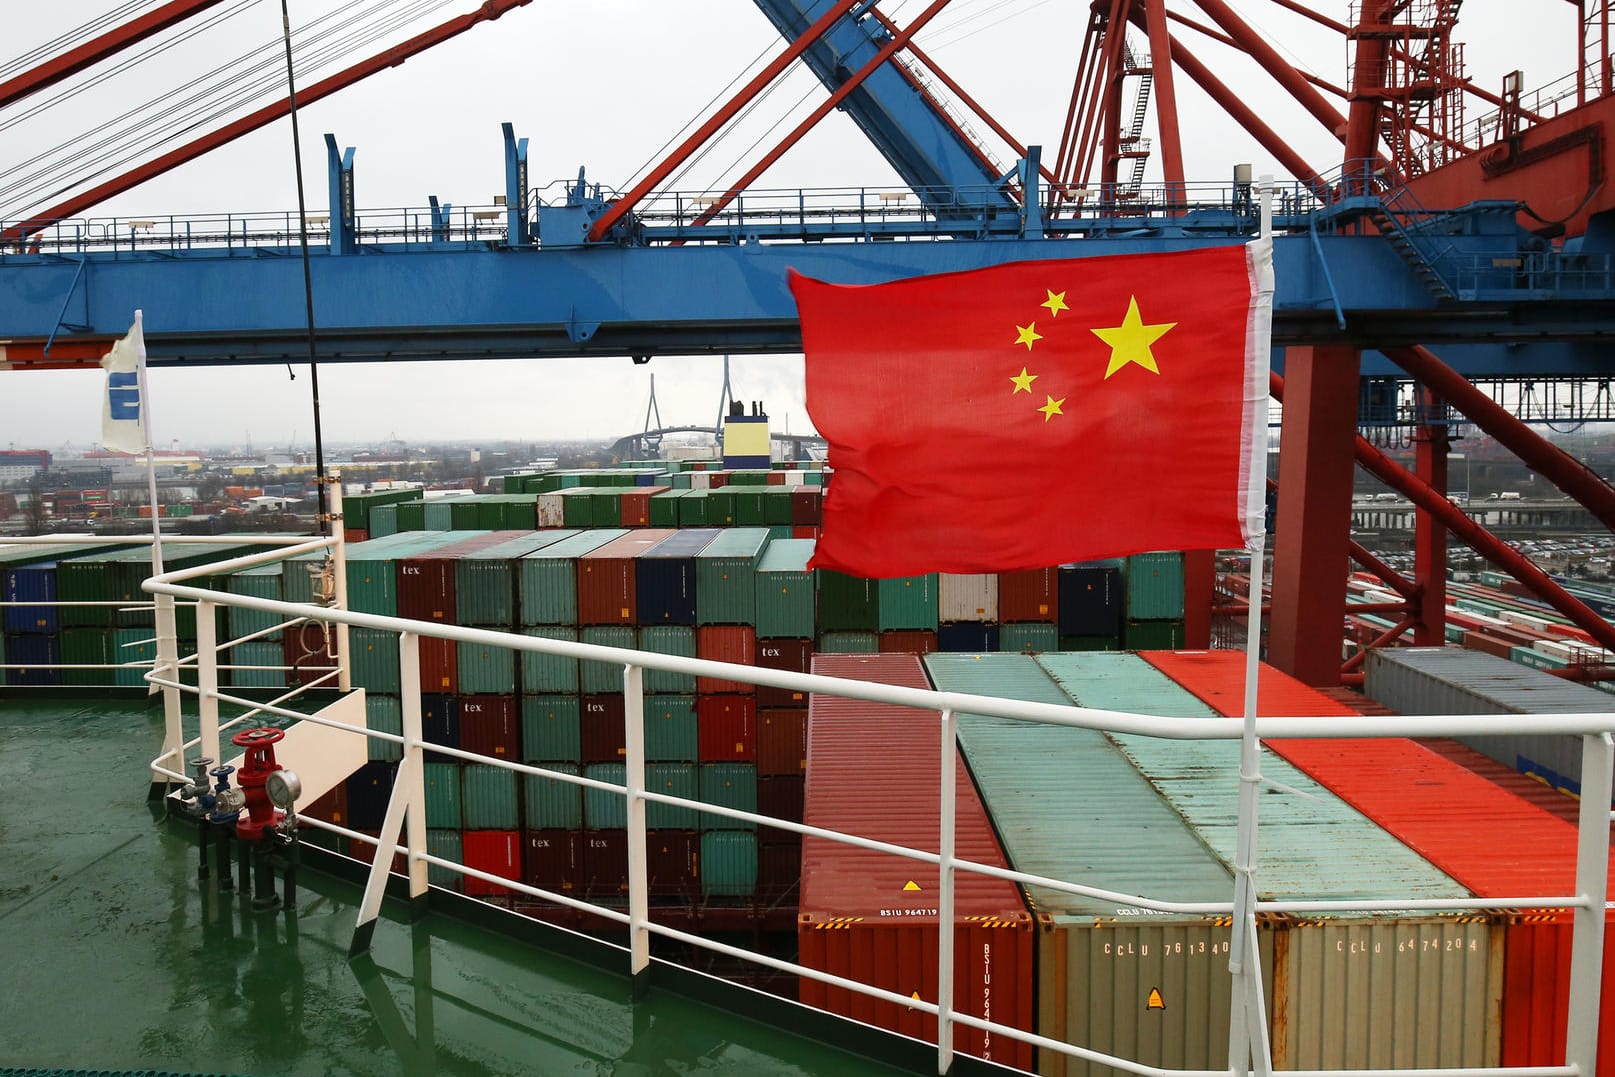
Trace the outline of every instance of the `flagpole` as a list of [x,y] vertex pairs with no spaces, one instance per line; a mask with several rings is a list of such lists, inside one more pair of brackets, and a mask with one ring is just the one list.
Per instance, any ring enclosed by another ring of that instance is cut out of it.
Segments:
[[1260,234],[1252,249],[1258,297],[1253,309],[1252,340],[1254,370],[1247,386],[1249,437],[1246,515],[1250,562],[1243,725],[1241,742],[1239,808],[1235,864],[1235,897],[1229,963],[1234,988],[1230,1017],[1230,1068],[1239,1075],[1250,1071],[1265,1077],[1272,1073],[1271,1047],[1268,1036],[1259,944],[1254,920],[1260,751],[1255,725],[1257,711],[1265,541],[1265,493],[1267,462],[1266,404],[1271,342],[1271,310],[1274,287],[1272,268],[1272,176],[1260,177]]

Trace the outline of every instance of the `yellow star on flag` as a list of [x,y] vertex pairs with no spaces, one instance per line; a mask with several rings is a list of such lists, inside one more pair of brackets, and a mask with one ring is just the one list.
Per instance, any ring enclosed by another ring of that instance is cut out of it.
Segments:
[[1090,331],[1113,349],[1104,377],[1108,378],[1128,364],[1135,363],[1154,373],[1160,374],[1151,350],[1152,344],[1178,323],[1143,324],[1135,296],[1131,296],[1127,312],[1120,326],[1108,328],[1095,328]]
[[1035,332],[1035,321],[1027,326],[1016,326],[1018,334],[1015,344],[1024,344],[1030,352],[1035,341],[1042,339],[1042,335]]
[[1059,311],[1069,309],[1065,302],[1066,291],[1055,293],[1051,290],[1046,290],[1048,299],[1040,305],[1049,309],[1052,317],[1057,316]]
[[1023,391],[1030,393],[1031,389],[1031,383],[1039,376],[1028,373],[1027,369],[1023,367],[1019,375],[1009,379],[1016,385],[1011,394]]
[[1046,404],[1037,410],[1045,414],[1045,422],[1048,422],[1054,415],[1063,414],[1062,407],[1066,398],[1054,399],[1051,395],[1046,398]]

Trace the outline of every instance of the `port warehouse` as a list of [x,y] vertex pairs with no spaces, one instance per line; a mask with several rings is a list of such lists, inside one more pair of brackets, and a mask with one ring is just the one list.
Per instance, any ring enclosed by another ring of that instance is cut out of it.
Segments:
[[[875,582],[809,574],[804,566],[812,543],[755,527],[634,528],[621,526],[531,533],[407,532],[349,547],[349,608],[760,664],[802,670],[808,663],[904,661],[901,652],[944,651],[927,657],[918,682],[975,691],[956,679],[974,669],[992,675],[991,694],[1036,699],[1049,685],[1086,686],[1053,699],[1157,713],[1178,713],[1152,688],[1122,676],[1115,700],[1094,698],[1094,669],[1062,682],[1060,662],[1128,658],[1122,655],[1044,654],[1028,687],[1015,687],[1032,658],[983,651],[1052,651],[1062,643],[1117,650],[1141,630],[1181,639],[1181,569],[1174,575],[1174,555],[1148,555],[1128,563],[1066,567],[1009,578],[969,579],[950,593],[948,577]],[[619,666],[524,657],[448,647],[428,661],[429,640],[421,641],[427,737],[448,746],[582,772],[621,785],[622,717]],[[705,679],[692,683],[647,670],[646,739],[653,789],[835,827],[813,812],[830,809],[846,791],[813,789],[811,720],[801,699],[779,698],[773,689]],[[619,898],[627,882],[621,799],[531,777],[520,787],[509,772],[437,761],[427,775],[430,850],[497,874],[606,901]],[[1166,968],[1142,988],[1119,979],[1086,1000],[1069,998],[1074,985],[1104,983],[1078,959],[1077,937],[1101,948],[1140,922],[1123,911],[1074,907],[1069,895],[1029,893],[1027,903],[1001,883],[1011,902],[972,914],[972,931],[1020,931],[1022,940],[996,947],[1001,983],[1036,982],[1036,1027],[1047,1034],[1126,1054],[1137,1021],[1190,1020],[1205,1026],[1185,1032],[1186,1044],[1217,1035],[1217,1005],[1226,1006],[1226,959],[1206,962],[1209,978]],[[710,924],[755,922],[795,927],[798,865],[813,862],[787,832],[703,828],[692,811],[652,804],[651,880],[664,915],[700,908]],[[1468,917],[1373,922],[1364,932],[1411,932],[1434,931],[1442,948],[1461,937],[1462,967],[1411,973],[1411,998],[1498,993],[1500,924]],[[1326,984],[1334,971],[1350,984],[1351,969],[1284,962],[1307,947],[1305,929],[1351,931],[1335,923],[1267,925],[1267,961],[1280,957],[1269,991],[1302,992],[1285,1010],[1296,1022],[1277,1025],[1275,1045],[1298,1051],[1322,1035],[1306,1025],[1304,983]],[[294,631],[235,648],[231,679],[239,688],[283,684],[289,664],[295,678],[329,663],[322,641]],[[396,641],[354,629],[354,682],[366,687],[372,725],[399,731]],[[389,745],[372,741],[377,758],[321,808],[327,816],[364,830],[378,825],[390,779]],[[1170,760],[1144,758],[1117,739],[1091,734],[1117,760],[1161,789],[1156,806],[1191,823],[1193,841],[1214,849],[1207,836],[1232,827],[1233,771],[1228,771],[1226,816],[1195,821],[1171,796]],[[7,608],[8,644],[25,634],[13,627],[46,628],[55,614],[58,634],[86,626],[99,633],[142,615],[111,607]],[[262,567],[215,582],[222,589],[298,601],[313,599],[311,577],[300,565]],[[1431,1062],[1427,1043],[1368,1036],[1387,1057],[1418,1059],[1420,1064],[1469,1065],[1508,1049],[1494,1020],[1492,1030]],[[58,586],[70,575],[126,572],[136,588],[149,569],[144,550],[85,555],[56,550]],[[932,718],[913,726],[913,752],[863,753],[862,787],[888,788],[889,780],[870,769],[881,763],[936,761],[921,738],[937,736]],[[801,915],[840,921],[894,905],[864,903],[856,892],[818,905],[810,873],[803,870]],[[43,550],[36,546],[25,553],[7,552],[7,600],[49,601],[12,583],[14,577],[37,579]],[[1014,813],[1014,798],[995,801],[963,721],[959,737],[993,824]],[[998,862],[1067,879],[1092,869],[1085,863],[1044,872],[1006,840]],[[220,630],[234,636],[272,627],[262,613],[230,609]],[[1228,931],[1215,922],[1197,921],[1182,930],[1200,935],[1181,945],[1212,952]],[[1405,892],[1405,878],[1361,877],[1363,865],[1350,860],[1360,893]],[[868,834],[934,848],[935,774],[921,815],[932,821],[930,834]],[[1004,1007],[1030,1007],[1035,993],[999,988],[994,1018],[1005,1019]],[[1042,625],[1041,636],[1006,647],[1015,624]],[[828,947],[855,936],[851,927],[814,931]],[[1180,946],[1176,937],[1127,942],[1133,951]],[[889,802],[869,813],[869,826],[882,827],[898,815]],[[1289,895],[1320,895],[1320,878],[1304,875]],[[901,990],[930,996],[935,964],[933,918],[930,978]],[[1455,898],[1482,891],[1435,871]],[[1354,1039],[1381,1016],[1344,1016]],[[1264,858],[1263,887],[1279,887],[1278,866]],[[196,564],[237,553],[227,546],[192,555]],[[467,878],[466,889],[503,901],[495,887]],[[877,1022],[908,1032],[913,1013]],[[106,671],[81,671],[81,684],[106,683]],[[1155,894],[1145,878],[1113,888]],[[34,670],[13,682],[38,684],[52,671]],[[881,650],[883,645],[895,652],[876,659],[840,652]],[[1029,746],[1014,757],[1046,758],[1052,751]],[[1322,1065],[1348,1055],[1325,1055],[1290,1063]],[[1543,673],[1499,663],[1508,670],[1562,684]],[[150,638],[150,628],[131,622],[121,630]],[[1271,834],[1263,839],[1271,853],[1289,842]],[[455,885],[456,876],[433,871],[438,885]],[[798,933],[804,955],[814,946],[806,929]],[[101,619],[98,627],[71,623],[78,615]],[[1062,935],[1063,959],[1044,935]],[[1006,677],[994,663],[1012,661],[1017,673]],[[361,501],[346,506],[350,521],[367,506]],[[1159,990],[1166,1006],[1151,1008],[1149,992]],[[1139,612],[1176,614],[1156,620],[1130,615]],[[1159,917],[1149,917],[1149,931],[1166,930]],[[1226,898],[1226,888],[1206,894],[1207,901]],[[116,675],[138,684],[138,669]],[[597,492],[564,496],[593,502]],[[1025,947],[1027,961],[1005,958]],[[1137,834],[1121,847],[1140,848]],[[1067,737],[1075,730],[1039,730]]]

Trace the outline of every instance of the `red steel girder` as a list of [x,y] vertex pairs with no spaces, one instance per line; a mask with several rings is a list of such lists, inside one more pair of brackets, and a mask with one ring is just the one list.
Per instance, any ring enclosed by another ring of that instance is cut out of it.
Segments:
[[[82,211],[290,114],[291,98],[283,98],[103,183],[79,193],[1,232],[0,241],[16,242]],[[300,108],[310,105],[373,74],[401,64],[417,54],[469,30],[481,22],[494,20],[532,0],[487,0],[477,9],[449,20],[402,43],[298,91],[297,102]]]
[[839,0],[783,52],[756,75],[723,106],[657,165],[634,187],[614,203],[590,228],[589,240],[599,241],[651,191],[661,183],[724,124],[730,120],[755,98],[757,94],[822,36],[840,18],[856,4],[859,0]]
[[[1528,559],[1454,506],[1445,495],[1430,488],[1360,435],[1354,435],[1356,461],[1383,482],[1402,493],[1418,508],[1433,515],[1450,531],[1482,556],[1513,576],[1606,649],[1615,650],[1615,627],[1567,592]],[[1270,387],[1273,396],[1283,402],[1286,379],[1270,373]]]
[[1312,88],[1295,68],[1283,59],[1271,45],[1221,0],[1196,0],[1198,6],[1232,37],[1304,108],[1333,135],[1343,138],[1347,120],[1326,100]]
[[1420,594],[1418,586],[1387,565],[1372,553],[1353,540],[1349,544],[1350,557],[1372,573],[1388,586],[1409,600],[1415,600]]
[[129,21],[87,42],[0,83],[0,109],[61,81],[208,8],[218,5],[223,0],[173,0],[161,7]]
[[46,341],[41,339],[21,340],[0,340],[0,370],[97,369],[102,358],[118,338],[106,336],[86,337],[55,341],[46,353]]
[[910,38],[946,6],[949,0],[934,0],[907,27],[892,38],[862,67],[854,73],[833,93],[755,164],[718,199],[693,220],[693,225],[705,224],[715,217],[822,119],[897,52],[906,46]]
[[[1385,36],[1372,32],[1359,34],[1356,41],[1355,62],[1348,117],[1344,134],[1345,157],[1348,162],[1366,160],[1374,154],[1379,142],[1381,113],[1384,105],[1377,83],[1383,81],[1388,44]],[[1390,0],[1361,0],[1358,29],[1378,27],[1390,18]]]
[[1615,491],[1605,479],[1536,433],[1423,346],[1407,348],[1386,348],[1383,353],[1422,384],[1437,394],[1530,467],[1592,513],[1607,528],[1615,532]]
[[1180,205],[1186,196],[1184,167],[1172,67],[1172,46],[1165,15],[1165,0],[1144,0],[1145,15],[1151,51],[1151,62],[1162,167],[1167,190],[1166,202],[1170,206]]
[[[1415,518],[1415,578],[1421,590],[1420,602],[1413,612],[1416,618],[1414,642],[1419,646],[1442,646],[1445,642],[1445,623],[1447,559],[1446,529],[1435,518],[1420,511]],[[1444,494],[1448,487],[1448,451],[1450,443],[1445,425],[1428,421],[1419,425],[1415,432],[1415,468],[1418,479],[1433,491]],[[1419,402],[1427,417],[1434,414],[1439,405],[1439,398],[1426,387],[1420,387]]]

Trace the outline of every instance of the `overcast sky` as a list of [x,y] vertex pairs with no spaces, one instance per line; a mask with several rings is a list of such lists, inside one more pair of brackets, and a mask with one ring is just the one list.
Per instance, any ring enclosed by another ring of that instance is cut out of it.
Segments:
[[[487,204],[503,186],[501,121],[530,140],[530,183],[539,190],[586,167],[591,179],[624,190],[755,61],[784,47],[771,25],[748,0],[538,0],[300,112],[309,212],[326,212],[324,132],[355,148],[359,209],[425,206],[428,194],[457,205]],[[330,442],[614,437],[643,428],[653,371],[660,414],[665,423],[710,423],[720,408],[721,360],[664,356],[638,368],[625,359],[412,363],[392,368],[321,366],[325,438]],[[1056,151],[1089,4],[1084,0],[956,0],[916,40],[1018,139]],[[227,0],[212,13],[220,21],[159,55],[32,116],[37,97],[0,112],[0,217],[19,212],[2,194],[27,159],[65,143],[81,150],[131,104],[174,97],[182,83],[259,46],[279,42],[279,0]],[[307,369],[239,367],[152,370],[153,430],[161,443],[282,445],[312,441]],[[90,210],[88,216],[145,218],[173,214],[295,209],[290,123],[282,121]],[[1458,27],[1472,79],[1495,90],[1506,71],[1521,66],[1533,88],[1575,69],[1575,7],[1558,0],[1471,0]],[[0,447],[87,447],[99,436],[99,372],[0,373]],[[892,187],[898,178],[844,117],[835,112],[759,181],[756,187]],[[800,69],[675,186],[697,191],[738,175],[825,94],[808,72]],[[1282,170],[1184,77],[1177,82],[1189,180],[1223,181],[1238,161],[1283,176]],[[1339,162],[1339,145],[1244,59],[1213,43],[1194,48],[1319,170]],[[1345,83],[1349,55],[1342,39],[1265,0],[1233,3],[1273,40],[1287,59],[1336,84]],[[777,428],[807,429],[799,356],[734,358],[731,375],[737,399],[766,401]],[[8,4],[0,65],[121,6],[112,0],[58,0],[50,4]],[[313,80],[475,5],[475,0],[387,0],[391,12],[420,14],[373,44],[298,73],[300,82]],[[293,34],[334,10],[368,9],[380,0],[342,4],[293,0]],[[922,0],[885,0],[881,8],[901,20],[923,10]],[[1315,10],[1346,21],[1347,0],[1314,0]],[[284,67],[273,67],[262,102],[283,96]],[[1169,0],[1171,10],[1193,11],[1187,0]],[[148,326],[160,325],[161,311],[146,310]]]

